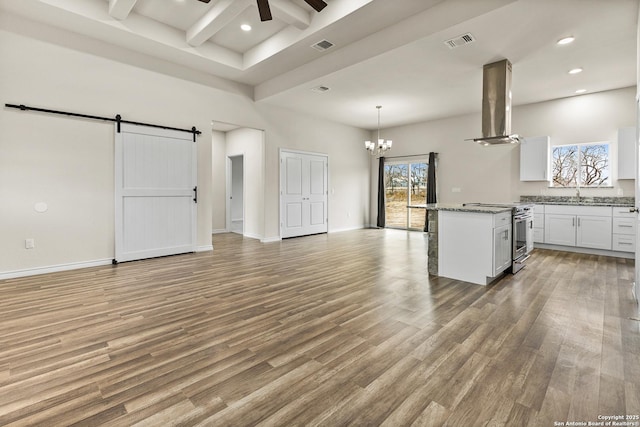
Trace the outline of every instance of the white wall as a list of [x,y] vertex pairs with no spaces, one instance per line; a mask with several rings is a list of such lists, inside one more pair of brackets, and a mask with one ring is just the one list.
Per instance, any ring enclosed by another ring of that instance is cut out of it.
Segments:
[[[276,166],[279,162],[279,148],[327,154],[329,158],[329,232],[333,232],[366,227],[369,223],[369,156],[364,148],[364,141],[370,137],[368,132],[336,123],[323,122],[309,115],[298,114],[294,117],[290,110],[262,104],[257,105],[264,117],[271,126],[266,130],[266,164]],[[265,205],[265,235],[268,240],[279,236],[279,167],[268,168],[265,177],[266,192]]]
[[[440,203],[485,202],[504,202],[518,200],[521,195],[574,195],[575,189],[549,188],[545,182],[519,182],[519,145],[505,145],[485,147],[466,140],[481,135],[481,118],[480,113],[392,128],[384,129],[382,134],[395,142],[389,156],[399,156],[427,153],[431,151],[439,152],[438,186]],[[512,130],[523,136],[536,136],[549,135],[553,144],[604,141],[612,141],[611,159],[613,178],[613,188],[593,189],[582,189],[581,194],[585,196],[616,196],[621,192],[626,196],[633,196],[634,181],[616,179],[617,128],[635,125],[635,87],[617,90],[584,95],[546,102],[514,107]],[[372,158],[370,179],[371,191],[370,207],[372,222],[376,221],[377,160]],[[457,188],[461,192],[452,192]]]
[[[112,117],[120,113],[124,119],[187,128],[195,126],[203,132],[198,141],[198,187],[199,191],[197,243],[202,250],[211,246],[211,231],[224,224],[225,160],[213,162],[212,150],[222,150],[220,135],[210,129],[212,119],[265,130],[265,156],[262,218],[258,229],[259,237],[268,239],[278,237],[278,151],[279,147],[330,152],[331,180],[337,191],[331,196],[330,229],[356,228],[368,223],[368,157],[360,145],[368,132],[263,104],[255,104],[237,85],[229,84],[225,91],[149,70],[154,67],[134,66],[90,54],[104,50],[104,43],[24,20],[18,29],[10,17],[0,15],[0,102],[26,105]],[[0,116],[0,278],[26,274],[43,267],[67,268],[110,261],[114,257],[113,124],[1,108]],[[50,208],[46,213],[36,214],[32,207],[38,202],[47,202]],[[122,59],[142,61],[141,57],[122,49]],[[36,249],[24,250],[25,238],[35,238]],[[119,57],[117,48],[110,47],[107,54],[114,59]]]

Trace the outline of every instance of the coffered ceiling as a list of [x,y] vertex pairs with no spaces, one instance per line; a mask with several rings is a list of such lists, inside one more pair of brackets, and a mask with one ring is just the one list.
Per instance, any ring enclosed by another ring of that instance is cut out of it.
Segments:
[[[479,111],[481,103],[482,64],[506,58],[513,62],[513,100],[516,105],[576,95],[576,89],[586,89],[587,93],[636,85],[636,29],[639,0],[325,0],[328,5],[319,13],[302,0],[270,0],[273,21],[261,22],[255,0],[211,0],[208,4],[195,0],[0,0],[0,12],[18,20],[41,23],[71,32],[84,39],[98,41],[138,55],[123,55],[122,61],[142,66],[151,59],[173,65],[172,73],[186,79],[211,75],[210,85],[215,86],[221,81],[239,85],[257,102],[274,104],[355,126],[372,129],[376,126],[376,105],[382,105],[383,127],[434,119]],[[452,48],[444,42],[469,32],[473,42]],[[559,46],[555,42],[568,34],[577,38],[571,45]],[[326,40],[333,46],[323,51],[312,46]],[[578,67],[584,70],[577,75],[569,75],[568,70]],[[251,25],[251,31],[242,31],[241,24]],[[321,86],[329,89],[324,91],[312,90]]]

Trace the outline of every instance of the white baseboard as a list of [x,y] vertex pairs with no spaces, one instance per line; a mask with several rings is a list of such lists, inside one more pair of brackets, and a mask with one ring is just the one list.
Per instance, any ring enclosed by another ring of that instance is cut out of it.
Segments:
[[277,236],[273,237],[264,238],[260,239],[261,243],[269,243],[278,242],[282,240],[281,237]]
[[348,231],[360,230],[362,229],[369,228],[369,227],[365,225],[360,225],[362,226],[350,227],[346,228],[334,229],[329,230],[329,233],[336,233]]
[[534,243],[534,248],[548,249],[552,250],[556,250],[569,252],[590,254],[608,256],[616,257],[621,258],[631,259],[635,258],[635,253],[622,252],[609,250],[587,248],[566,246],[550,244],[538,243]]
[[212,234],[218,234],[226,233],[230,232],[226,229],[215,229],[217,230],[212,230]]
[[213,251],[213,245],[202,245],[204,246],[199,246],[196,248],[196,252],[200,252]]
[[78,262],[42,267],[37,267],[29,269],[17,270],[5,272],[0,272],[0,280],[31,276],[36,275],[72,270],[107,265],[112,264],[112,259],[101,259],[103,260],[98,260]]

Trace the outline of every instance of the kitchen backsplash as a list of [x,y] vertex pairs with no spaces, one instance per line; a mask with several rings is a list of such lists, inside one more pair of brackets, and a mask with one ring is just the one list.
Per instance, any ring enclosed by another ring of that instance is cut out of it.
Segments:
[[581,197],[578,200],[576,197],[568,196],[541,196],[520,196],[520,202],[539,203],[570,203],[591,204],[601,204],[624,205],[634,206],[635,202],[635,197]]

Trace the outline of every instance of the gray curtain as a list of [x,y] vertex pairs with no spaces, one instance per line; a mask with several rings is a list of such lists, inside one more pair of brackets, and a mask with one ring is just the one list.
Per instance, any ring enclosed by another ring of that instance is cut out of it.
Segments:
[[378,209],[377,218],[377,227],[384,228],[386,223],[385,210],[385,194],[384,171],[384,157],[380,157],[379,160],[378,185],[378,196],[377,205]]
[[[430,152],[429,154],[427,176],[427,181],[426,204],[437,203],[436,188],[436,153]],[[424,232],[428,232],[428,209],[425,212],[425,225]]]

